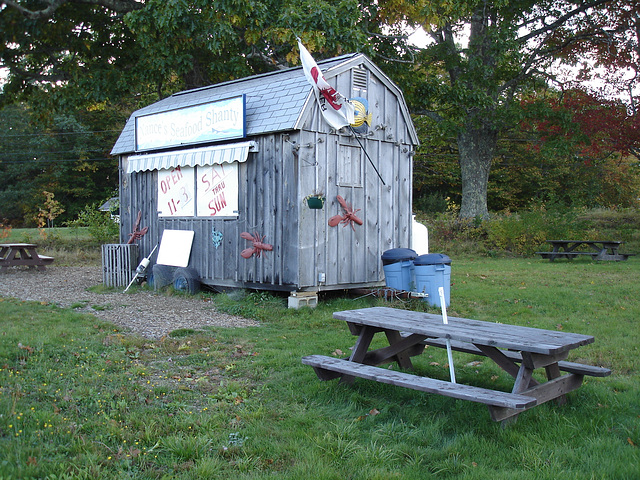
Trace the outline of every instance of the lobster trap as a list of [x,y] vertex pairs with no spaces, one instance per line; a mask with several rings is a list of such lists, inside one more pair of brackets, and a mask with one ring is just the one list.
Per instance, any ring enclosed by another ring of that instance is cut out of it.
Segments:
[[138,245],[134,244],[104,244],[102,247],[102,259],[103,281],[104,285],[110,287],[120,287],[127,286],[133,279],[136,273],[136,268],[138,264]]

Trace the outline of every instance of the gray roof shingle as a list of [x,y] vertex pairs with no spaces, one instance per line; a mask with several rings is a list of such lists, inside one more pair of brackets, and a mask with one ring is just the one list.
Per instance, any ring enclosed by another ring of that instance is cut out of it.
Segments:
[[[299,67],[249,77],[197,89],[180,92],[136,111],[131,115],[110,154],[117,155],[135,152],[135,118],[139,116],[196,105],[245,94],[246,98],[246,114],[247,136],[254,136],[269,132],[290,130],[294,129],[307,99],[311,92],[310,86],[300,66]],[[332,69],[361,55],[351,54],[317,62],[323,73],[327,73]]]

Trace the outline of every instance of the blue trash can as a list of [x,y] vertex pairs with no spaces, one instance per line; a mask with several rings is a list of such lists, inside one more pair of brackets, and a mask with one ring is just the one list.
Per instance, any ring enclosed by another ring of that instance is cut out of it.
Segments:
[[414,275],[413,277],[414,267],[413,260],[417,257],[417,253],[413,250],[408,248],[396,248],[385,251],[382,255],[382,260],[386,286],[396,290],[411,291],[414,283]]
[[441,307],[439,292],[439,287],[444,287],[445,303],[448,308],[450,301],[450,292],[451,260],[448,256],[443,254],[434,253],[417,256],[413,262],[415,266],[415,272],[416,292],[428,294],[428,296],[425,300],[432,305]]

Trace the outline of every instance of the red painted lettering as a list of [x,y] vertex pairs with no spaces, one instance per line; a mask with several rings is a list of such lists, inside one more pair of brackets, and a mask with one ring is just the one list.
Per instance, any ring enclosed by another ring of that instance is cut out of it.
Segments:
[[213,199],[209,202],[210,216],[214,216],[218,214],[223,208],[227,206],[227,203],[225,197],[224,192]]

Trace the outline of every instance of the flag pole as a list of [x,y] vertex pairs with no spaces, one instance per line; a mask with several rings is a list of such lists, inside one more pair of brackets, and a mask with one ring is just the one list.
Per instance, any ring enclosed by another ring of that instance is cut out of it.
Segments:
[[387,186],[386,185],[377,168],[368,154],[361,141],[357,134],[351,125],[349,125],[349,128],[353,134],[367,158],[368,159],[383,185]]

